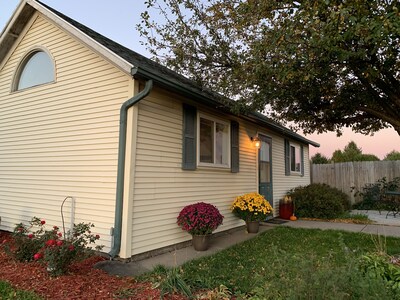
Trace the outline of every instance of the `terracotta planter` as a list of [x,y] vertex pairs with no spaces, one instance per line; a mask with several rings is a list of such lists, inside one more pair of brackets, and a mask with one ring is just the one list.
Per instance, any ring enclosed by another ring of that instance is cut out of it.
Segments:
[[192,244],[195,250],[198,251],[205,251],[208,249],[209,245],[211,234],[206,234],[208,235],[192,235]]
[[260,225],[259,221],[246,221],[247,232],[250,233],[257,233],[259,230],[259,223]]

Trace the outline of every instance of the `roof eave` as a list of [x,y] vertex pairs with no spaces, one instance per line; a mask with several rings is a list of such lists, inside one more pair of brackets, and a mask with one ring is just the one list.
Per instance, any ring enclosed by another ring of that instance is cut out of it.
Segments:
[[[14,43],[18,40],[19,36],[23,30],[27,21],[31,18],[35,11],[32,7],[26,5],[26,0],[20,2],[20,3],[17,7],[0,34],[0,65],[2,65],[3,61],[6,57],[8,52],[12,47]],[[19,20],[24,20],[23,24],[20,24]]]
[[249,117],[257,123],[260,123],[268,126],[274,130],[275,132],[280,133],[285,136],[289,137],[297,141],[304,143],[309,144],[315,147],[320,147],[320,144],[305,138],[302,136],[292,131],[291,130],[271,121],[266,120],[265,117],[261,117],[256,114],[258,113],[251,113],[249,114],[250,116]]
[[[228,113],[232,114],[228,106],[223,105],[222,103],[215,100],[200,93],[197,90],[187,87],[180,83],[171,80],[167,77],[163,77],[155,72],[142,68],[134,67],[131,72],[132,76],[142,79],[151,79],[159,85],[169,90],[174,91],[198,101],[206,105],[211,106],[217,109],[223,110]],[[261,117],[256,113],[250,113],[246,115],[240,115],[239,117],[263,126],[266,126],[275,132],[291,138],[299,142],[311,145],[315,147],[320,147],[320,144],[305,138],[298,134],[274,122],[269,120],[265,117]]]
[[174,92],[177,92],[190,98],[190,99],[199,101],[204,104],[224,111],[229,113],[229,107],[222,104],[222,103],[204,95],[195,90],[180,83],[171,80],[167,77],[164,77],[150,70],[147,70],[143,68],[134,67],[131,72],[132,76],[139,79],[151,79],[160,86]]

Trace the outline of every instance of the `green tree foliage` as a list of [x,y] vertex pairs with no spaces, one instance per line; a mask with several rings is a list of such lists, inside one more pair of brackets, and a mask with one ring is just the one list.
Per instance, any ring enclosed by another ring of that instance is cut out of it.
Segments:
[[147,0],[148,10],[142,13],[142,23],[137,27],[145,38],[147,47],[160,61],[178,72],[227,97],[238,100],[235,110],[250,109],[263,111],[276,120],[294,121],[305,133],[335,131],[340,135],[342,126],[350,127],[355,131],[367,134],[392,126],[400,135],[400,1],[394,0],[333,0],[317,1],[313,0],[295,1],[227,0]]
[[345,147],[343,151],[341,150],[335,150],[332,156],[331,160],[335,163],[345,162],[358,161],[379,161],[379,159],[376,155],[370,154],[364,154],[362,153],[362,149],[358,147],[354,141],[350,141]]
[[393,160],[400,160],[400,152],[398,151],[392,150],[394,151],[392,151],[387,154],[386,155],[384,159],[384,160],[388,161],[389,160],[395,161]]
[[358,158],[358,161],[380,161],[380,160],[376,155],[372,154],[362,154],[361,157]]
[[332,162],[336,163],[340,162],[344,162],[346,161],[345,159],[342,151],[338,149],[339,150],[335,150],[332,155],[332,159],[331,157]]
[[314,164],[327,164],[329,163],[329,159],[327,157],[320,153],[316,153],[315,155],[311,157],[311,162]]

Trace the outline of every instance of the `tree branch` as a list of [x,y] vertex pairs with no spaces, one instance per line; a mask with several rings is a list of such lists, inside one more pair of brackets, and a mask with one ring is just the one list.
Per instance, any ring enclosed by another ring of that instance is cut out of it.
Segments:
[[369,114],[390,124],[395,128],[400,128],[400,119],[398,118],[393,118],[388,116],[386,112],[380,112],[370,108],[361,106],[357,108],[359,109],[357,110],[363,111]]

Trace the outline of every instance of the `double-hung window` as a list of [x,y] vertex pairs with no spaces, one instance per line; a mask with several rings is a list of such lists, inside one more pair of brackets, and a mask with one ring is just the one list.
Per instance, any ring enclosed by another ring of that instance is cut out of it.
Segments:
[[182,169],[195,171],[197,167],[213,167],[229,169],[233,173],[238,173],[240,160],[239,153],[239,122],[232,120],[228,121],[202,113],[198,112],[196,107],[187,104],[183,104],[183,128],[182,151]]
[[199,114],[198,121],[198,165],[205,166],[230,167],[230,124],[221,120],[211,117],[205,115]]

